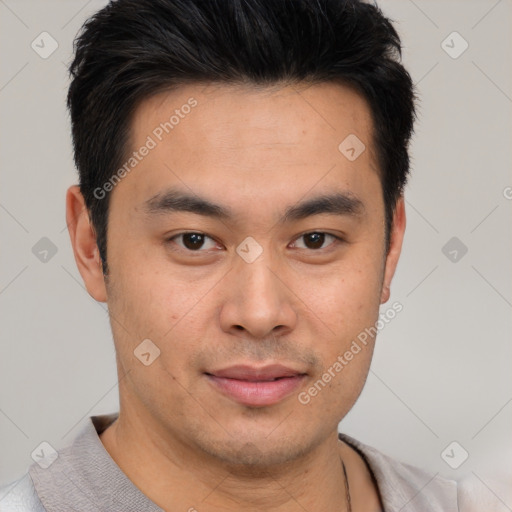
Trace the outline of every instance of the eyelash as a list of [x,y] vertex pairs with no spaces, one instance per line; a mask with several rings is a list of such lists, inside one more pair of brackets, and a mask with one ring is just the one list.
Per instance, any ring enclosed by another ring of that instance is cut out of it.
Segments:
[[[310,231],[303,233],[293,240],[294,242],[308,235],[317,234],[324,235],[330,237],[335,240],[326,246],[318,249],[311,249],[305,248],[300,250],[307,250],[319,253],[329,248],[333,245],[337,245],[345,241],[344,239],[340,237],[327,232],[319,231]],[[174,240],[185,235],[190,234],[194,234],[201,235],[213,241],[216,241],[211,237],[202,232],[194,231],[186,231],[174,235],[166,239],[166,243],[175,243]],[[195,250],[191,250],[185,247],[179,246],[178,250],[182,250],[189,253],[203,253],[208,251],[201,248],[202,249]]]

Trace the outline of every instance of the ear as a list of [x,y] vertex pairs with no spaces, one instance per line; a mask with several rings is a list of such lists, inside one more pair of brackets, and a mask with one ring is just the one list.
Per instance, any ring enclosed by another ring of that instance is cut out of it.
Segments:
[[394,275],[401,251],[406,224],[405,205],[403,195],[398,200],[395,207],[390,236],[390,244],[386,259],[385,269],[381,295],[381,303],[386,303],[389,299],[391,282]]
[[85,285],[88,292],[94,299],[100,302],[106,302],[107,297],[101,261],[97,244],[96,237],[83,196],[78,185],[73,185],[67,190],[66,201],[66,220],[76,263]]

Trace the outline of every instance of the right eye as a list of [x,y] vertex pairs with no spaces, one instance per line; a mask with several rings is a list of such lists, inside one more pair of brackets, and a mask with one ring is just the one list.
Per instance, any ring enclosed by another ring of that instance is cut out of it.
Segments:
[[[212,238],[203,233],[199,232],[184,232],[172,236],[166,241],[171,242],[176,244],[183,249],[193,252],[202,252],[209,249],[215,247],[216,243]],[[206,250],[205,247],[205,243],[206,245]]]

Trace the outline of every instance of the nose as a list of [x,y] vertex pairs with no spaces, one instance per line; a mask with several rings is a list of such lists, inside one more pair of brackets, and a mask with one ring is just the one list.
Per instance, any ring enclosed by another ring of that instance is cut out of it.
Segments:
[[226,287],[227,293],[224,298],[220,314],[220,323],[223,330],[237,336],[245,333],[256,339],[261,339],[277,334],[283,334],[295,328],[297,321],[297,315],[293,306],[294,294],[289,285],[278,275],[276,269],[267,258],[260,257],[252,263],[248,263],[240,258],[234,262],[234,267],[226,277],[230,280]]

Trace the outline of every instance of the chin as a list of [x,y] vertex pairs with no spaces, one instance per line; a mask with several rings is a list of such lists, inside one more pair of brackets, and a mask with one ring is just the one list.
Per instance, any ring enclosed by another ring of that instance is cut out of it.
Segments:
[[254,432],[249,436],[234,435],[222,440],[214,440],[203,437],[195,440],[198,447],[204,452],[225,464],[229,470],[239,475],[255,476],[260,473],[266,473],[273,468],[291,463],[316,447],[315,439],[309,440],[285,433],[281,436],[269,437],[267,433],[258,434]]

